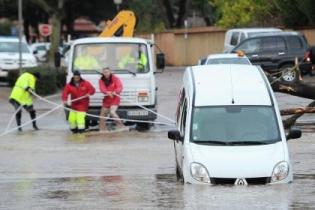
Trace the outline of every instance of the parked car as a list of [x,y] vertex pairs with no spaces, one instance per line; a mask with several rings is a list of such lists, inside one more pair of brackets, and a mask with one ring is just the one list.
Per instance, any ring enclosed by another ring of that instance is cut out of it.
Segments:
[[[18,69],[19,67],[19,39],[14,37],[0,37],[0,77],[5,78],[7,77],[8,71],[14,69]],[[22,67],[24,68],[35,67],[38,65],[36,59],[27,43],[24,41],[22,41]]]
[[40,43],[35,43],[31,44],[31,48],[38,61],[43,62],[45,62],[47,59],[47,54],[50,47],[50,43],[44,42]]
[[232,49],[241,42],[245,39],[248,38],[263,34],[270,33],[280,32],[283,30],[276,28],[234,28],[236,29],[231,29],[227,31],[225,35],[224,48],[224,52],[226,53],[231,52]]
[[263,70],[270,73],[277,72],[284,70],[285,73],[282,77],[283,80],[289,82],[295,81],[297,79],[297,75],[295,71],[285,71],[294,66],[295,64],[295,59],[298,58],[298,61],[302,61],[304,57],[304,54],[308,47],[308,43],[304,36],[300,33],[296,32],[283,32],[275,34],[267,34],[261,35],[243,40],[240,44],[235,47],[232,51],[233,52],[241,51],[245,53],[253,65],[260,65]]
[[286,136],[275,96],[267,79],[261,69],[251,65],[221,65],[207,65],[188,67],[183,77],[183,81],[176,114],[176,130],[168,131],[168,137],[174,141],[176,172],[177,178],[185,183],[200,184],[229,184],[234,185],[288,183],[292,181],[293,174],[287,147],[287,140],[301,137],[301,130],[291,129]]
[[231,53],[213,54],[206,56],[208,57],[203,58],[198,61],[198,65],[202,65],[219,64],[238,64],[251,65],[251,63],[245,54],[240,52],[238,53]]

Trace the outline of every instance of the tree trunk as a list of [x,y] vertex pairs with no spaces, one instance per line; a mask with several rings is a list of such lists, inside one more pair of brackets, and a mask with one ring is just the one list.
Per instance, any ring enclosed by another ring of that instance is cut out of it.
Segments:
[[51,45],[48,58],[48,62],[51,64],[54,63],[55,54],[58,50],[59,44],[60,44],[61,28],[61,22],[63,15],[63,11],[64,1],[66,0],[58,0],[58,5],[53,14],[51,18],[52,20],[52,30],[51,41]]
[[176,26],[179,28],[183,26],[184,25],[184,21],[186,17],[187,13],[187,7],[189,0],[180,0],[179,6],[179,10],[177,19]]
[[54,61],[55,54],[58,50],[59,45],[60,41],[60,37],[61,21],[60,15],[59,15],[56,13],[55,12],[52,16],[52,29],[51,40],[51,44],[49,52],[48,62],[51,64],[55,62]]
[[281,110],[280,112],[281,116],[289,115],[298,114],[313,113],[315,113],[315,108],[313,107],[300,107],[298,108],[294,108]]
[[172,7],[170,0],[164,0],[162,1],[166,14],[166,15],[168,22],[168,26],[171,28],[175,26],[175,20]]
[[286,129],[287,129],[294,125],[297,119],[303,115],[305,113],[314,113],[315,111],[314,107],[315,107],[315,86],[310,84],[305,83],[302,79],[301,81],[300,73],[297,62],[296,60],[296,65],[293,70],[297,73],[299,79],[296,81],[291,83],[280,81],[275,80],[275,78],[271,78],[269,74],[267,72],[266,74],[271,84],[273,91],[278,92],[284,93],[300,97],[311,99],[313,99],[314,101],[304,108],[296,108],[284,110],[281,110],[281,115],[288,115],[295,114],[291,117],[284,120],[283,119],[283,124]]
[[290,84],[288,84],[284,82],[276,82],[272,84],[272,88],[275,92],[279,92],[286,93],[292,95],[301,97],[315,100],[315,86],[313,85],[307,84],[302,81],[298,81],[298,82]]
[[[295,114],[291,117],[283,121],[284,128],[287,129],[294,125],[297,119],[303,115],[305,113],[299,113]],[[314,107],[315,105],[315,101],[314,101],[310,103],[307,107]]]

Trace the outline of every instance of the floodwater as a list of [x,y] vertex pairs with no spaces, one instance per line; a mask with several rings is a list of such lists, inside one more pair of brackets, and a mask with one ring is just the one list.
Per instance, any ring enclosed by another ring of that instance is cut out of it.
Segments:
[[[90,133],[73,135],[68,131],[62,109],[38,121],[41,130],[34,132],[30,126],[25,126],[23,133],[13,132],[0,138],[0,209],[8,210],[23,209],[134,209],[256,209],[315,209],[315,133],[303,125],[304,132],[302,139],[289,141],[289,150],[294,172],[294,181],[290,184],[255,186],[215,186],[182,184],[176,180],[173,142],[167,139],[167,130],[172,128],[168,126],[156,126],[146,132],[139,132],[134,130],[107,134]],[[178,86],[167,86],[162,84],[176,84],[175,80],[180,81],[181,71],[175,71],[171,73],[167,72],[158,76],[159,91],[159,111],[167,116],[172,117],[175,109],[178,90]],[[13,112],[12,107],[7,103],[3,103],[1,99],[0,127],[5,128]],[[300,98],[278,95],[280,107],[289,107],[296,104],[302,105],[310,102]],[[36,106],[40,115],[52,107],[39,102]],[[24,123],[30,118],[24,113],[23,118]],[[307,116],[304,121],[311,121],[314,116]]]

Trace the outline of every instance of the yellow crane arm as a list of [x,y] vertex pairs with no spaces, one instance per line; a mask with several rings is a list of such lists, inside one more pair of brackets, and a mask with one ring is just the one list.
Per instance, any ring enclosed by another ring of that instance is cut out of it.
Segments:
[[133,12],[128,10],[121,10],[112,21],[107,21],[106,26],[102,32],[99,36],[100,37],[110,37],[115,36],[132,37],[133,35],[136,22],[136,18]]

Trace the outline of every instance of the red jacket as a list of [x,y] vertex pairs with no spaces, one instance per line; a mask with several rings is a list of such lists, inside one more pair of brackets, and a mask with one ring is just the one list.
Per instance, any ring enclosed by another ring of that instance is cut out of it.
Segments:
[[[99,87],[100,91],[106,95],[110,92],[114,92],[119,95],[120,95],[121,92],[123,88],[121,80],[116,76],[112,74],[112,78],[110,83],[107,87],[102,79],[99,80]],[[115,96],[112,98],[108,96],[104,96],[103,103],[103,107],[108,108],[113,105],[117,105],[117,107],[120,103],[120,98],[119,96]]]
[[[81,80],[78,87],[77,87],[71,82],[66,85],[63,91],[62,95],[62,99],[63,101],[67,101],[68,95],[70,95],[72,100],[79,98],[87,94],[92,95],[95,93],[95,89],[89,82],[85,80]],[[85,97],[77,101],[75,101],[71,103],[71,108],[77,111],[86,112],[87,112],[89,104],[89,97]]]

